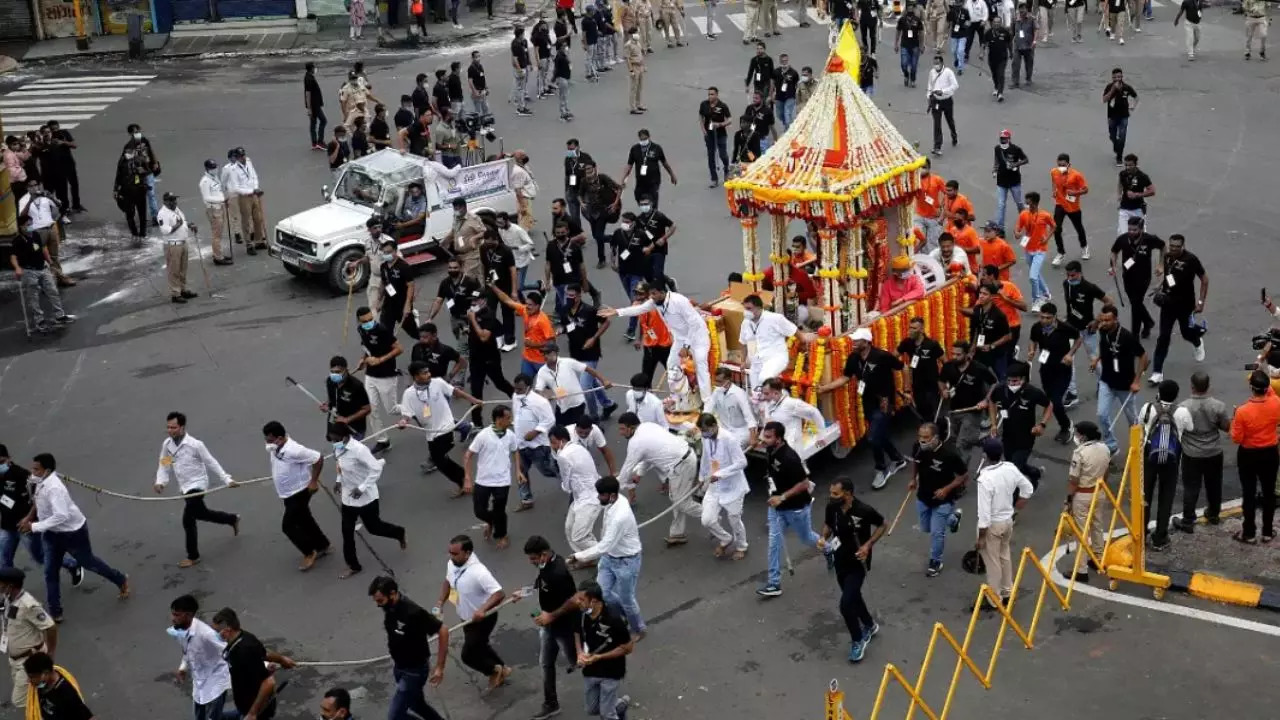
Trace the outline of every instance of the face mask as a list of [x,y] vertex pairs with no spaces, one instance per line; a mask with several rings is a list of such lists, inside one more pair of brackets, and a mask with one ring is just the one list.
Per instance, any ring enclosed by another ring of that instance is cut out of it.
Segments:
[[331,444],[335,452],[341,452],[345,447],[345,442],[341,441],[336,441]]
[[702,435],[703,438],[708,440],[713,439],[716,437],[715,433],[709,432],[703,432]]
[[430,381],[424,382],[418,382],[414,381],[414,387],[419,390],[424,390],[428,388],[430,384]]
[[42,690],[47,689],[48,684],[49,683],[41,681],[43,682],[38,683],[37,688],[38,689]]
[[1073,435],[1072,440],[1074,446],[1081,446],[1083,443],[1082,439],[1078,436]]
[[641,140],[640,142],[639,140],[639,144],[642,148],[646,148],[649,146],[650,142],[649,140]]
[[[582,612],[583,615],[589,615],[593,612],[590,606],[587,607],[583,608],[581,612]],[[43,687],[43,684],[40,686]]]
[[166,629],[167,634],[172,637],[181,640],[186,639],[189,630],[177,628],[171,626]]
[[1008,147],[1010,143],[1010,141],[1009,140],[1002,139],[999,143],[1001,147]]
[[272,452],[277,450],[277,446],[272,443],[268,443],[264,445],[268,452]]
[[1070,286],[1078,286],[1081,282],[1082,278],[1077,278],[1073,279],[1068,277],[1067,282]]
[[339,144],[343,144],[347,142],[347,137],[345,136],[336,136],[336,140]]
[[1010,392],[1017,393],[1022,389],[1022,383],[1016,384],[1012,383],[1008,383],[1007,386]]
[[648,213],[652,209],[652,205],[647,204],[643,204],[638,207],[642,213]]
[[10,464],[6,462],[7,463],[0,463],[0,475],[8,472],[10,468]]
[[1060,173],[1065,174],[1066,174],[1068,170],[1068,166],[1060,166],[1057,168]]
[[620,225],[621,229],[625,231],[630,231],[634,225],[631,223],[621,223]]
[[343,373],[329,373],[329,379],[335,384],[339,384],[343,381],[344,377]]
[[394,261],[395,257],[394,253],[381,253],[382,260],[386,263],[390,263]]
[[568,158],[573,158],[577,156],[577,151],[573,150],[566,150],[565,156]]
[[376,325],[376,321],[371,320],[366,322],[361,323],[360,327],[365,330],[372,330]]
[[907,279],[913,273],[910,271],[902,271],[904,272],[897,273],[897,277],[901,280]]
[[811,76],[805,75],[807,76],[802,76],[802,82],[808,83],[812,80]]
[[142,140],[143,136],[141,132],[136,132],[132,134],[132,138],[136,141],[138,141]]
[[541,562],[543,563],[538,563],[536,567],[537,567],[538,570],[542,570],[546,568],[547,564],[546,562]]

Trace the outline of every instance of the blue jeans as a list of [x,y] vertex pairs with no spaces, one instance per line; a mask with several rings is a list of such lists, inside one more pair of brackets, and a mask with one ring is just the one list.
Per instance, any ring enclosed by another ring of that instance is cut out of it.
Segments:
[[794,121],[796,109],[796,98],[792,98],[783,100],[775,100],[775,117],[781,124],[784,130],[789,128],[790,124]]
[[[13,567],[17,549],[20,543],[26,547],[33,561],[38,565],[43,566],[45,557],[42,533],[33,533],[23,534],[16,531],[0,530],[0,568],[8,568]],[[68,570],[74,570],[78,565],[72,556],[65,556],[61,566]]]
[[449,10],[448,10],[451,23],[455,25],[459,24],[458,21],[458,11],[460,3],[460,0],[450,0],[449,6]]
[[997,205],[993,221],[1004,227],[1005,225],[1005,215],[1008,197],[1011,193],[1019,213],[1025,208],[1023,197],[1022,188],[1020,184],[1009,188],[1004,188],[997,185]]
[[865,410],[868,427],[868,439],[872,449],[875,469],[882,471],[887,469],[886,457],[896,463],[903,460],[902,456],[898,450],[894,447],[890,432],[891,416],[877,409]]
[[[616,403],[610,399],[604,391],[591,392],[592,388],[602,387],[595,377],[588,373],[583,373],[580,379],[581,386],[586,393],[585,397],[588,415],[599,418],[599,411],[605,408],[615,407]],[[583,361],[585,365],[594,369],[598,367],[599,359],[590,361]]]
[[598,716],[603,720],[618,720],[625,717],[626,706],[619,703],[619,691],[622,680],[597,677],[584,677],[584,689],[585,711],[588,716]]
[[1138,422],[1138,409],[1131,398],[1133,394],[1126,390],[1115,390],[1105,383],[1100,381],[1098,385],[1098,399],[1097,408],[1099,425],[1103,432],[1103,440],[1113,455],[1117,450],[1118,446],[1117,438],[1111,428],[1112,416],[1118,406],[1124,403],[1124,413],[1131,427]]
[[[628,299],[632,298],[635,286],[646,278],[639,275],[633,275],[618,273],[625,292]],[[633,316],[629,320],[627,333],[634,336],[637,331],[638,323],[638,317]]]
[[429,676],[429,669],[425,666],[411,668],[394,667],[393,674],[395,685],[395,693],[392,698],[388,710],[388,720],[410,720],[410,712],[425,720],[444,720],[427,702],[425,696],[425,686]]
[[528,503],[534,501],[530,476],[531,471],[535,466],[544,477],[559,480],[559,474],[558,465],[552,456],[549,444],[537,447],[529,448],[519,448],[518,454],[522,471],[530,482],[523,484],[518,484],[518,492],[521,502]]
[[616,557],[605,554],[600,557],[597,569],[597,581],[601,588],[606,602],[624,613],[633,633],[643,633],[646,627],[636,597],[636,590],[642,563],[642,555],[638,553],[632,556]]
[[523,374],[528,375],[531,379],[535,378],[539,370],[543,367],[543,363],[536,363],[522,357],[521,361],[520,372]]
[[1045,260],[1046,251],[1028,252],[1029,264],[1029,278],[1032,300],[1044,300],[1050,296],[1050,291],[1042,276],[1042,266]]
[[966,38],[962,37],[956,38],[954,37],[950,39],[951,50],[954,60],[954,65],[956,69],[962,72],[965,66]]
[[[1087,331],[1080,333],[1089,358],[1097,357],[1099,353],[1099,336],[1096,331],[1092,332]],[[1073,395],[1078,395],[1076,382],[1075,367],[1073,362],[1072,371],[1072,375],[1068,389],[1066,394]]]
[[767,585],[781,586],[782,560],[785,539],[784,532],[789,528],[793,530],[805,546],[816,546],[819,537],[812,527],[810,507],[791,510],[779,510],[769,506],[767,513],[769,532]]
[[717,152],[727,180],[729,169],[729,162],[727,148],[727,135],[721,131],[704,132],[704,143],[706,147],[707,159],[711,182],[718,182],[716,159]]
[[45,557],[43,566],[46,585],[47,601],[50,614],[56,618],[62,615],[59,569],[63,566],[63,558],[69,554],[85,569],[101,576],[119,587],[123,586],[127,579],[124,574],[113,568],[93,554],[87,521],[82,527],[77,530],[66,532],[44,532]]
[[[194,720],[224,720],[228,717],[228,713],[224,709],[227,695],[224,691],[224,693],[208,703],[201,705],[193,702],[193,716]],[[238,717],[238,713],[231,707],[231,712],[236,714],[232,717]]]
[[930,549],[930,562],[941,562],[943,557],[946,536],[952,518],[955,514],[954,504],[947,502],[932,508],[917,498],[917,507],[921,530],[931,535]]
[[650,279],[667,275],[665,269],[665,264],[668,257],[666,253],[659,253],[655,252],[650,255],[651,274]]
[[912,48],[902,47],[900,50],[900,66],[904,79],[914,83],[916,79],[920,53],[919,48]]
[[1129,118],[1126,117],[1122,118],[1108,118],[1108,132],[1112,145],[1114,156],[1117,163],[1121,163],[1127,137],[1127,127]]

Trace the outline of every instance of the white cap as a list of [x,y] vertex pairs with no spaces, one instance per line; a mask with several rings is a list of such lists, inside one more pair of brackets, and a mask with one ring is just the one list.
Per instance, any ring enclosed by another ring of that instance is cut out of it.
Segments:
[[873,342],[873,337],[871,331],[866,328],[857,328],[852,334],[851,339],[855,341],[861,340],[869,342]]

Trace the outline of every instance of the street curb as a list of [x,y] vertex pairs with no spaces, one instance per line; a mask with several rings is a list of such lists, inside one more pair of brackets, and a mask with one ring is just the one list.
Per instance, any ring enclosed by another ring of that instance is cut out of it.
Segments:
[[[1280,586],[1272,587],[1233,579],[1207,572],[1161,569],[1153,562],[1152,569],[1157,570],[1168,577],[1170,582],[1168,590],[1185,593],[1202,599],[1239,606],[1256,608],[1280,612]],[[1223,510],[1221,517],[1229,517],[1239,515],[1242,510],[1238,507]],[[1205,518],[1197,517],[1197,524],[1205,524]]]

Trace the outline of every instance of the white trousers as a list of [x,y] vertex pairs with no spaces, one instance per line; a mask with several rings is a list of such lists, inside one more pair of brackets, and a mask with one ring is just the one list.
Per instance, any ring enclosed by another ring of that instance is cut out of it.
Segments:
[[681,367],[679,353],[683,347],[688,346],[694,358],[699,393],[704,405],[710,397],[712,387],[711,382],[711,373],[708,369],[708,361],[710,345],[709,338],[700,340],[696,342],[690,342],[686,339],[676,337],[673,341],[666,364],[668,369]]
[[685,535],[686,517],[700,518],[703,511],[701,505],[691,495],[696,483],[696,474],[698,463],[696,455],[691,452],[676,465],[672,472],[665,480],[668,484],[670,501],[675,505],[669,529],[668,537],[677,537]]
[[565,533],[571,552],[576,553],[584,551],[595,545],[597,541],[593,531],[595,523],[600,514],[602,509],[598,502],[594,503],[574,501],[570,506],[565,520]]
[[782,352],[759,353],[751,359],[751,366],[748,373],[750,390],[754,391],[760,388],[763,382],[769,379],[780,376],[787,368],[789,361],[789,353]]
[[[701,519],[702,524],[716,539],[720,546],[732,544],[735,551],[746,551],[748,547],[745,528],[742,518],[744,501],[741,497],[732,502],[722,503],[713,491],[705,496],[701,505],[702,510]],[[727,515],[729,531],[725,530],[720,520],[721,510]]]
[[365,376],[364,386],[370,399],[371,411],[368,417],[368,430],[370,435],[378,432],[394,423],[394,415],[398,400],[397,394],[398,386],[398,377],[380,378]]

